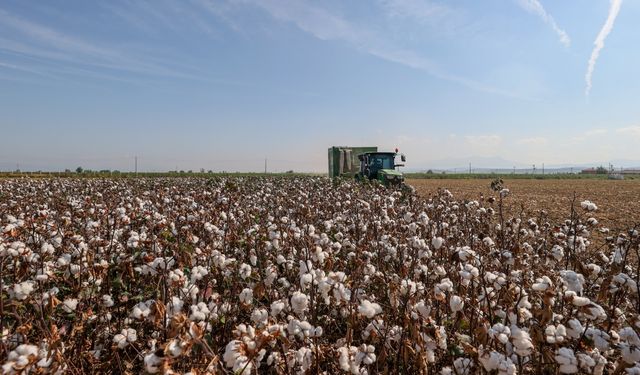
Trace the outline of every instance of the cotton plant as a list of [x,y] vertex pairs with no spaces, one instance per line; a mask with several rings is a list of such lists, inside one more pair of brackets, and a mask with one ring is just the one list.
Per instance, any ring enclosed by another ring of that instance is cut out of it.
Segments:
[[[610,373],[621,362],[629,373],[635,371],[637,316],[637,271],[627,261],[640,237],[631,230],[620,235],[600,224],[599,210],[586,207],[567,221],[549,222],[543,217],[500,217],[499,200],[515,198],[502,187],[485,200],[462,200],[445,189],[429,197],[346,181],[333,183],[321,177],[249,178],[117,179],[3,180],[0,184],[1,205],[0,256],[4,261],[2,292],[6,306],[17,306],[25,316],[47,316],[46,334],[6,313],[0,339],[7,352],[2,371],[65,372],[65,354],[84,351],[101,371],[125,357],[131,372],[166,373],[276,372],[305,373],[319,367],[320,372],[373,373],[380,371],[418,373],[423,363],[444,373],[469,374],[485,371],[500,374],[534,374],[541,358],[551,359],[543,365],[560,373]],[[86,372],[74,357],[67,362]],[[94,335],[77,335],[89,326]],[[59,337],[55,346],[48,340]]]

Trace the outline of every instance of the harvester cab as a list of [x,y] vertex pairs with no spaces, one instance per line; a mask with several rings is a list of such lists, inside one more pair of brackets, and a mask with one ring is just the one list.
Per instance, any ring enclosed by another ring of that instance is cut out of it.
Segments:
[[[396,164],[395,159],[398,154],[396,148],[396,152],[368,152],[358,155],[358,159],[360,160],[360,168],[358,172],[354,177],[358,180],[362,180],[366,179],[371,180],[376,180],[386,186],[401,186],[404,182],[404,175],[397,169],[405,164]],[[402,154],[400,154],[401,161],[405,162],[407,158]]]
[[405,163],[406,159],[403,154],[399,154],[397,149],[393,152],[379,152],[376,146],[359,147],[339,146],[334,146],[329,148],[328,153],[328,174],[330,178],[343,177],[354,178],[359,181],[370,180],[376,180],[386,186],[404,186],[404,175],[397,169],[405,164],[395,164],[396,157],[400,156],[401,161]]

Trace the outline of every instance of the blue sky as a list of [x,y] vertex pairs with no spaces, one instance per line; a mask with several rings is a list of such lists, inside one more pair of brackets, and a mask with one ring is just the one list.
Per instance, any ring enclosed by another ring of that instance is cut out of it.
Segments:
[[[77,167],[131,170],[135,154],[144,170],[194,169],[260,171],[267,156],[270,170],[325,171],[327,148],[332,145],[377,145],[388,150],[398,146],[408,157],[408,167],[429,168],[473,158],[502,158],[520,165],[586,163],[625,159],[640,160],[636,145],[640,140],[640,95],[639,2],[614,0],[491,0],[475,1],[395,0],[345,1],[244,0],[18,1],[0,1],[0,129],[4,145],[0,151],[0,169],[73,169]],[[590,60],[593,67],[589,92],[586,77]]]

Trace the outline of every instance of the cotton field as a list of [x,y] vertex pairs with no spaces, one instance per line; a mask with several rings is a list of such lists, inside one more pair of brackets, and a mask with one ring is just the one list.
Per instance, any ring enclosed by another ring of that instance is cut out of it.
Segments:
[[576,202],[565,222],[544,222],[540,217],[508,217],[502,207],[513,195],[498,181],[481,201],[458,199],[445,189],[429,199],[414,193],[317,177],[222,177],[211,179],[38,179],[0,180],[0,359],[3,374],[33,373],[294,374],[640,374],[640,300],[638,296],[640,236],[633,227],[619,234],[598,224],[598,197]]

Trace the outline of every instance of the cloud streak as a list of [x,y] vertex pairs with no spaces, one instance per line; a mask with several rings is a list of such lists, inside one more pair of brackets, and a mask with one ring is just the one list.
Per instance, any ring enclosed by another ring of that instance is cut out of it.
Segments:
[[594,42],[595,47],[594,48],[589,59],[587,71],[585,76],[586,86],[585,95],[589,96],[592,86],[592,79],[596,63],[601,51],[604,47],[606,38],[612,30],[617,16],[621,8],[622,0],[610,0],[610,6],[607,19],[596,38]]
[[277,20],[295,24],[298,28],[320,40],[342,41],[363,52],[381,59],[425,72],[436,78],[456,83],[474,90],[513,98],[528,99],[507,90],[497,88],[469,78],[456,75],[445,71],[436,63],[430,59],[419,55],[412,51],[397,46],[386,38],[368,28],[357,25],[340,16],[320,7],[301,1],[251,0],[239,0],[240,2],[261,8]]
[[166,64],[156,64],[151,57],[147,56],[143,59],[137,58],[118,49],[99,46],[89,41],[79,38],[28,20],[1,9],[0,10],[0,27],[11,29],[19,34],[22,38],[21,42],[0,37],[0,49],[15,56],[29,57],[44,62],[61,62],[71,66],[90,66],[110,70],[123,71],[154,76],[189,79],[194,79],[194,75],[176,70]]
[[538,16],[546,23],[551,26],[558,36],[560,41],[565,47],[569,47],[571,42],[570,38],[566,32],[558,26],[554,18],[549,14],[538,0],[518,0],[518,4],[524,9],[529,12]]

